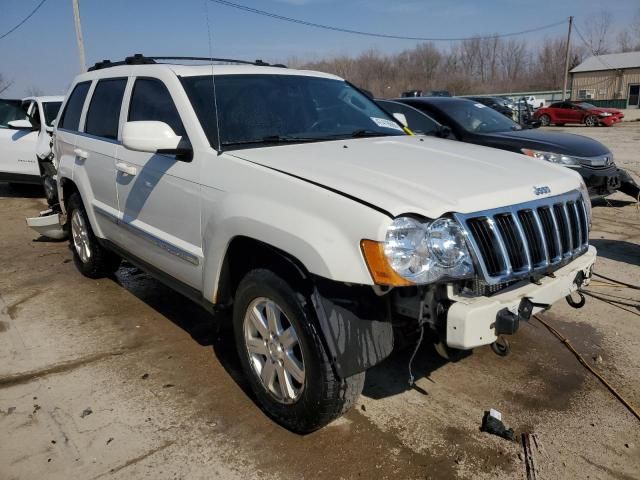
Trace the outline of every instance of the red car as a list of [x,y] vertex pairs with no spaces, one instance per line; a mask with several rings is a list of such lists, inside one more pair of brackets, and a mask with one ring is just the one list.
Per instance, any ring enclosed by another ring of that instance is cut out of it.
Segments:
[[552,103],[549,107],[542,107],[535,111],[534,118],[540,121],[542,126],[547,126],[552,124],[559,125],[563,125],[569,123],[579,123],[591,127],[600,125],[611,126],[623,120],[624,114],[620,110],[609,108],[598,107],[585,102],[565,102]]

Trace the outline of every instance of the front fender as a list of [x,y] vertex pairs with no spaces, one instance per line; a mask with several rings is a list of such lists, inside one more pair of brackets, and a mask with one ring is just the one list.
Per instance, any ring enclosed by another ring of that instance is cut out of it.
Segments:
[[276,196],[269,197],[246,194],[224,194],[224,198],[210,198],[208,206],[206,199],[203,210],[210,209],[207,221],[203,223],[203,233],[205,256],[204,276],[203,281],[205,298],[216,300],[221,269],[229,245],[237,235],[260,241],[278,249],[297,259],[309,273],[339,282],[368,285],[373,283],[360,249],[360,241],[364,238],[378,239],[385,231],[389,218],[372,209],[330,192],[326,192],[323,199],[318,201],[284,202]]

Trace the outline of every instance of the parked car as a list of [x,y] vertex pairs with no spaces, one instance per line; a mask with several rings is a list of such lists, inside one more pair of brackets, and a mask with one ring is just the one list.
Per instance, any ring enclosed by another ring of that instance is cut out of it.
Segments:
[[57,217],[68,231],[76,267],[90,279],[114,273],[124,257],[213,312],[230,310],[240,362],[259,405],[274,420],[297,433],[316,430],[348,410],[362,390],[365,371],[388,356],[394,347],[394,328],[427,329],[445,354],[495,343],[500,335],[515,334],[521,321],[588,284],[597,252],[588,243],[590,208],[585,184],[577,173],[542,161],[538,166],[522,155],[405,133],[404,128],[366,96],[339,77],[323,73],[255,65],[200,65],[155,64],[153,59],[135,55],[124,62],[105,62],[74,80],[54,132],[61,214]]
[[617,123],[621,122],[624,117],[623,112],[618,109],[597,107],[591,104],[584,102],[576,103],[574,102],[564,101],[553,103],[549,107],[538,109],[534,114],[534,118],[540,121],[543,126],[571,124],[572,123],[583,124],[590,127],[594,127],[599,125],[608,126],[612,126]]
[[451,130],[453,137],[461,141],[519,153],[567,167],[581,174],[592,196],[609,195],[621,187],[621,179],[628,183],[634,181],[615,165],[613,154],[606,146],[595,140],[582,136],[564,133],[543,131],[538,129],[524,128],[482,104],[463,98],[417,98],[413,99],[398,99],[394,101],[377,101],[390,114],[400,113],[407,114],[399,105],[410,106],[428,118],[419,120],[407,115],[408,126],[411,130],[415,124],[420,130],[424,129],[423,122],[435,121]]
[[507,101],[501,98],[497,97],[490,97],[475,96],[471,97],[462,97],[476,102],[484,105],[493,109],[511,119],[513,119],[514,115],[514,110],[507,106]]
[[528,103],[531,107],[535,109],[542,108],[546,106],[546,102],[544,99],[538,98],[532,95],[526,95],[516,99],[516,100],[521,101]]
[[47,130],[51,131],[52,123],[55,119],[64,97],[41,96],[25,98],[19,101],[13,100],[0,100],[0,182],[42,184],[43,162],[46,162],[51,153],[50,143],[51,139]]

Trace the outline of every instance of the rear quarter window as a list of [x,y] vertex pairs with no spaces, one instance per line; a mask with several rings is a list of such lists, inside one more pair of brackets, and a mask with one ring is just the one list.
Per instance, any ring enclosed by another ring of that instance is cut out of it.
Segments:
[[79,122],[82,110],[91,82],[83,82],[76,85],[73,90],[62,114],[59,127],[70,130],[77,131],[79,128]]

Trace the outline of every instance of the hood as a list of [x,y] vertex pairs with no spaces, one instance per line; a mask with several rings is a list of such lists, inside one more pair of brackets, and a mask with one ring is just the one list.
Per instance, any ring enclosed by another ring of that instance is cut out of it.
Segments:
[[503,140],[511,145],[521,148],[526,148],[581,157],[592,157],[604,155],[611,152],[606,146],[599,142],[590,138],[579,135],[556,132],[551,132],[535,129],[525,129],[521,130],[495,133],[483,135],[494,139]]
[[230,151],[227,154],[309,181],[375,206],[395,216],[407,213],[419,214],[429,218],[436,218],[447,212],[467,213],[521,203],[539,198],[534,193],[534,187],[548,186],[552,196],[580,188],[581,176],[569,169],[519,154],[436,138],[412,136],[397,136],[288,145]]
[[605,112],[610,113],[616,115],[618,115],[622,113],[620,110],[612,108],[596,107],[597,108],[593,108],[589,109],[590,112],[599,113]]

